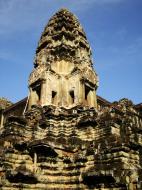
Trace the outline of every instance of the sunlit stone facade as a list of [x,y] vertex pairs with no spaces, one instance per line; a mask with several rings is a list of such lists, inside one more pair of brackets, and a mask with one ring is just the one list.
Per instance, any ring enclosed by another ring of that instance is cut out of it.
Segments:
[[64,189],[68,190],[72,189],[125,190],[142,190],[142,123],[142,104],[134,105],[131,100],[125,99],[111,103],[95,94],[98,86],[98,78],[93,66],[91,55],[91,50],[83,30],[77,18],[66,9],[61,9],[50,19],[42,34],[37,47],[34,63],[34,68],[29,77],[29,96],[13,105],[9,104],[4,98],[0,103],[0,114],[1,118],[0,133],[0,190],[37,190]]

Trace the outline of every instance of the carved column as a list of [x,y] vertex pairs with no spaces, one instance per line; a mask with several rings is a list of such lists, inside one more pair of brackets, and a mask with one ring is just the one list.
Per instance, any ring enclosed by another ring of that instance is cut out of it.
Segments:
[[47,87],[47,81],[45,80],[43,80],[41,86],[41,105],[43,106],[47,104],[47,89],[46,91]]
[[1,119],[0,122],[1,120],[0,125],[0,129],[4,128],[3,127],[4,119],[3,111],[2,109],[0,115],[1,113]]
[[31,86],[30,88],[29,91],[30,89],[30,94],[28,108],[30,109],[32,105],[36,105],[38,100],[38,95],[37,97],[36,91],[32,90]]
[[84,87],[84,83],[83,85],[82,81],[79,81],[78,89],[79,87],[78,100],[80,104],[82,104],[84,99],[84,90],[85,92]]
[[34,153],[34,172],[36,172],[37,168],[37,153]]
[[88,99],[89,98],[88,104],[89,102],[89,106],[93,107],[97,107],[96,96],[96,94],[94,90],[90,90],[89,95]]

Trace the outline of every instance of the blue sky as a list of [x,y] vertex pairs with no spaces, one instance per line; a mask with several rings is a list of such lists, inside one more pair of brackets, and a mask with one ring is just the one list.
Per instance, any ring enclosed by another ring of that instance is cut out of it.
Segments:
[[142,102],[142,84],[141,86],[142,78],[142,0],[64,0],[0,0],[0,79],[0,96],[5,97],[14,102],[18,101],[28,95],[28,77],[33,67],[33,60],[38,41],[42,32],[50,17],[62,7],[68,8],[72,12],[78,17],[85,31],[91,46],[93,54],[94,67],[99,77],[99,87],[96,93],[109,101],[113,102],[125,97],[132,100],[136,104]]

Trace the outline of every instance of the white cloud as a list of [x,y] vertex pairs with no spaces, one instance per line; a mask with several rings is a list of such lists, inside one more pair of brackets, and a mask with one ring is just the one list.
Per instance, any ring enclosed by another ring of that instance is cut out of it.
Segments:
[[0,0],[0,34],[9,34],[18,31],[27,30],[36,26],[39,21],[40,24],[42,19],[43,20],[47,19],[56,11],[60,8],[62,7],[66,7],[75,12],[87,10],[89,8],[93,6],[95,10],[97,5],[113,4],[116,3],[122,2],[122,0],[82,0],[78,1],[74,0],[27,0]]
[[11,58],[11,54],[10,54],[7,52],[0,51],[0,59],[5,60],[10,60]]
[[[31,32],[31,31],[35,33],[40,33],[39,30],[43,30],[43,28],[45,24],[51,16],[52,15],[59,9],[63,7],[66,7],[73,12],[77,14],[81,11],[84,13],[85,12],[91,7],[91,8],[96,9],[97,5],[102,6],[108,4],[112,4],[122,2],[122,0],[82,0],[78,1],[74,0],[25,0],[0,0],[0,41],[5,40],[16,38],[19,33]],[[0,52],[0,58],[3,59],[9,59],[11,56],[12,58],[11,53]],[[123,33],[126,31],[122,31],[119,33]]]
[[[96,0],[96,2],[102,4],[114,4],[126,1],[127,0],[99,0],[101,1]],[[94,1],[95,1],[95,0],[94,0]]]

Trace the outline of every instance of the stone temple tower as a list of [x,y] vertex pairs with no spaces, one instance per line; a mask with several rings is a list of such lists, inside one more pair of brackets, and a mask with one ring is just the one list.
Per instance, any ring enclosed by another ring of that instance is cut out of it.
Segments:
[[39,105],[43,106],[48,105],[52,105],[64,107],[69,108],[79,105],[97,108],[96,95],[96,91],[98,83],[96,74],[92,66],[91,54],[91,50],[87,40],[84,32],[79,22],[75,16],[66,9],[62,9],[52,17],[49,22],[45,28],[37,47],[34,65],[34,69],[29,78],[30,97],[29,98],[29,110],[32,105]]
[[37,47],[33,70],[29,78],[29,96],[13,105],[5,99],[1,99],[0,106],[0,190],[142,190],[142,104],[134,105],[129,99],[123,99],[117,102],[111,103],[95,94],[98,84],[97,76],[93,68],[93,64],[91,58],[91,50],[82,27],[76,17],[66,9],[61,9],[50,19],[42,34]]

